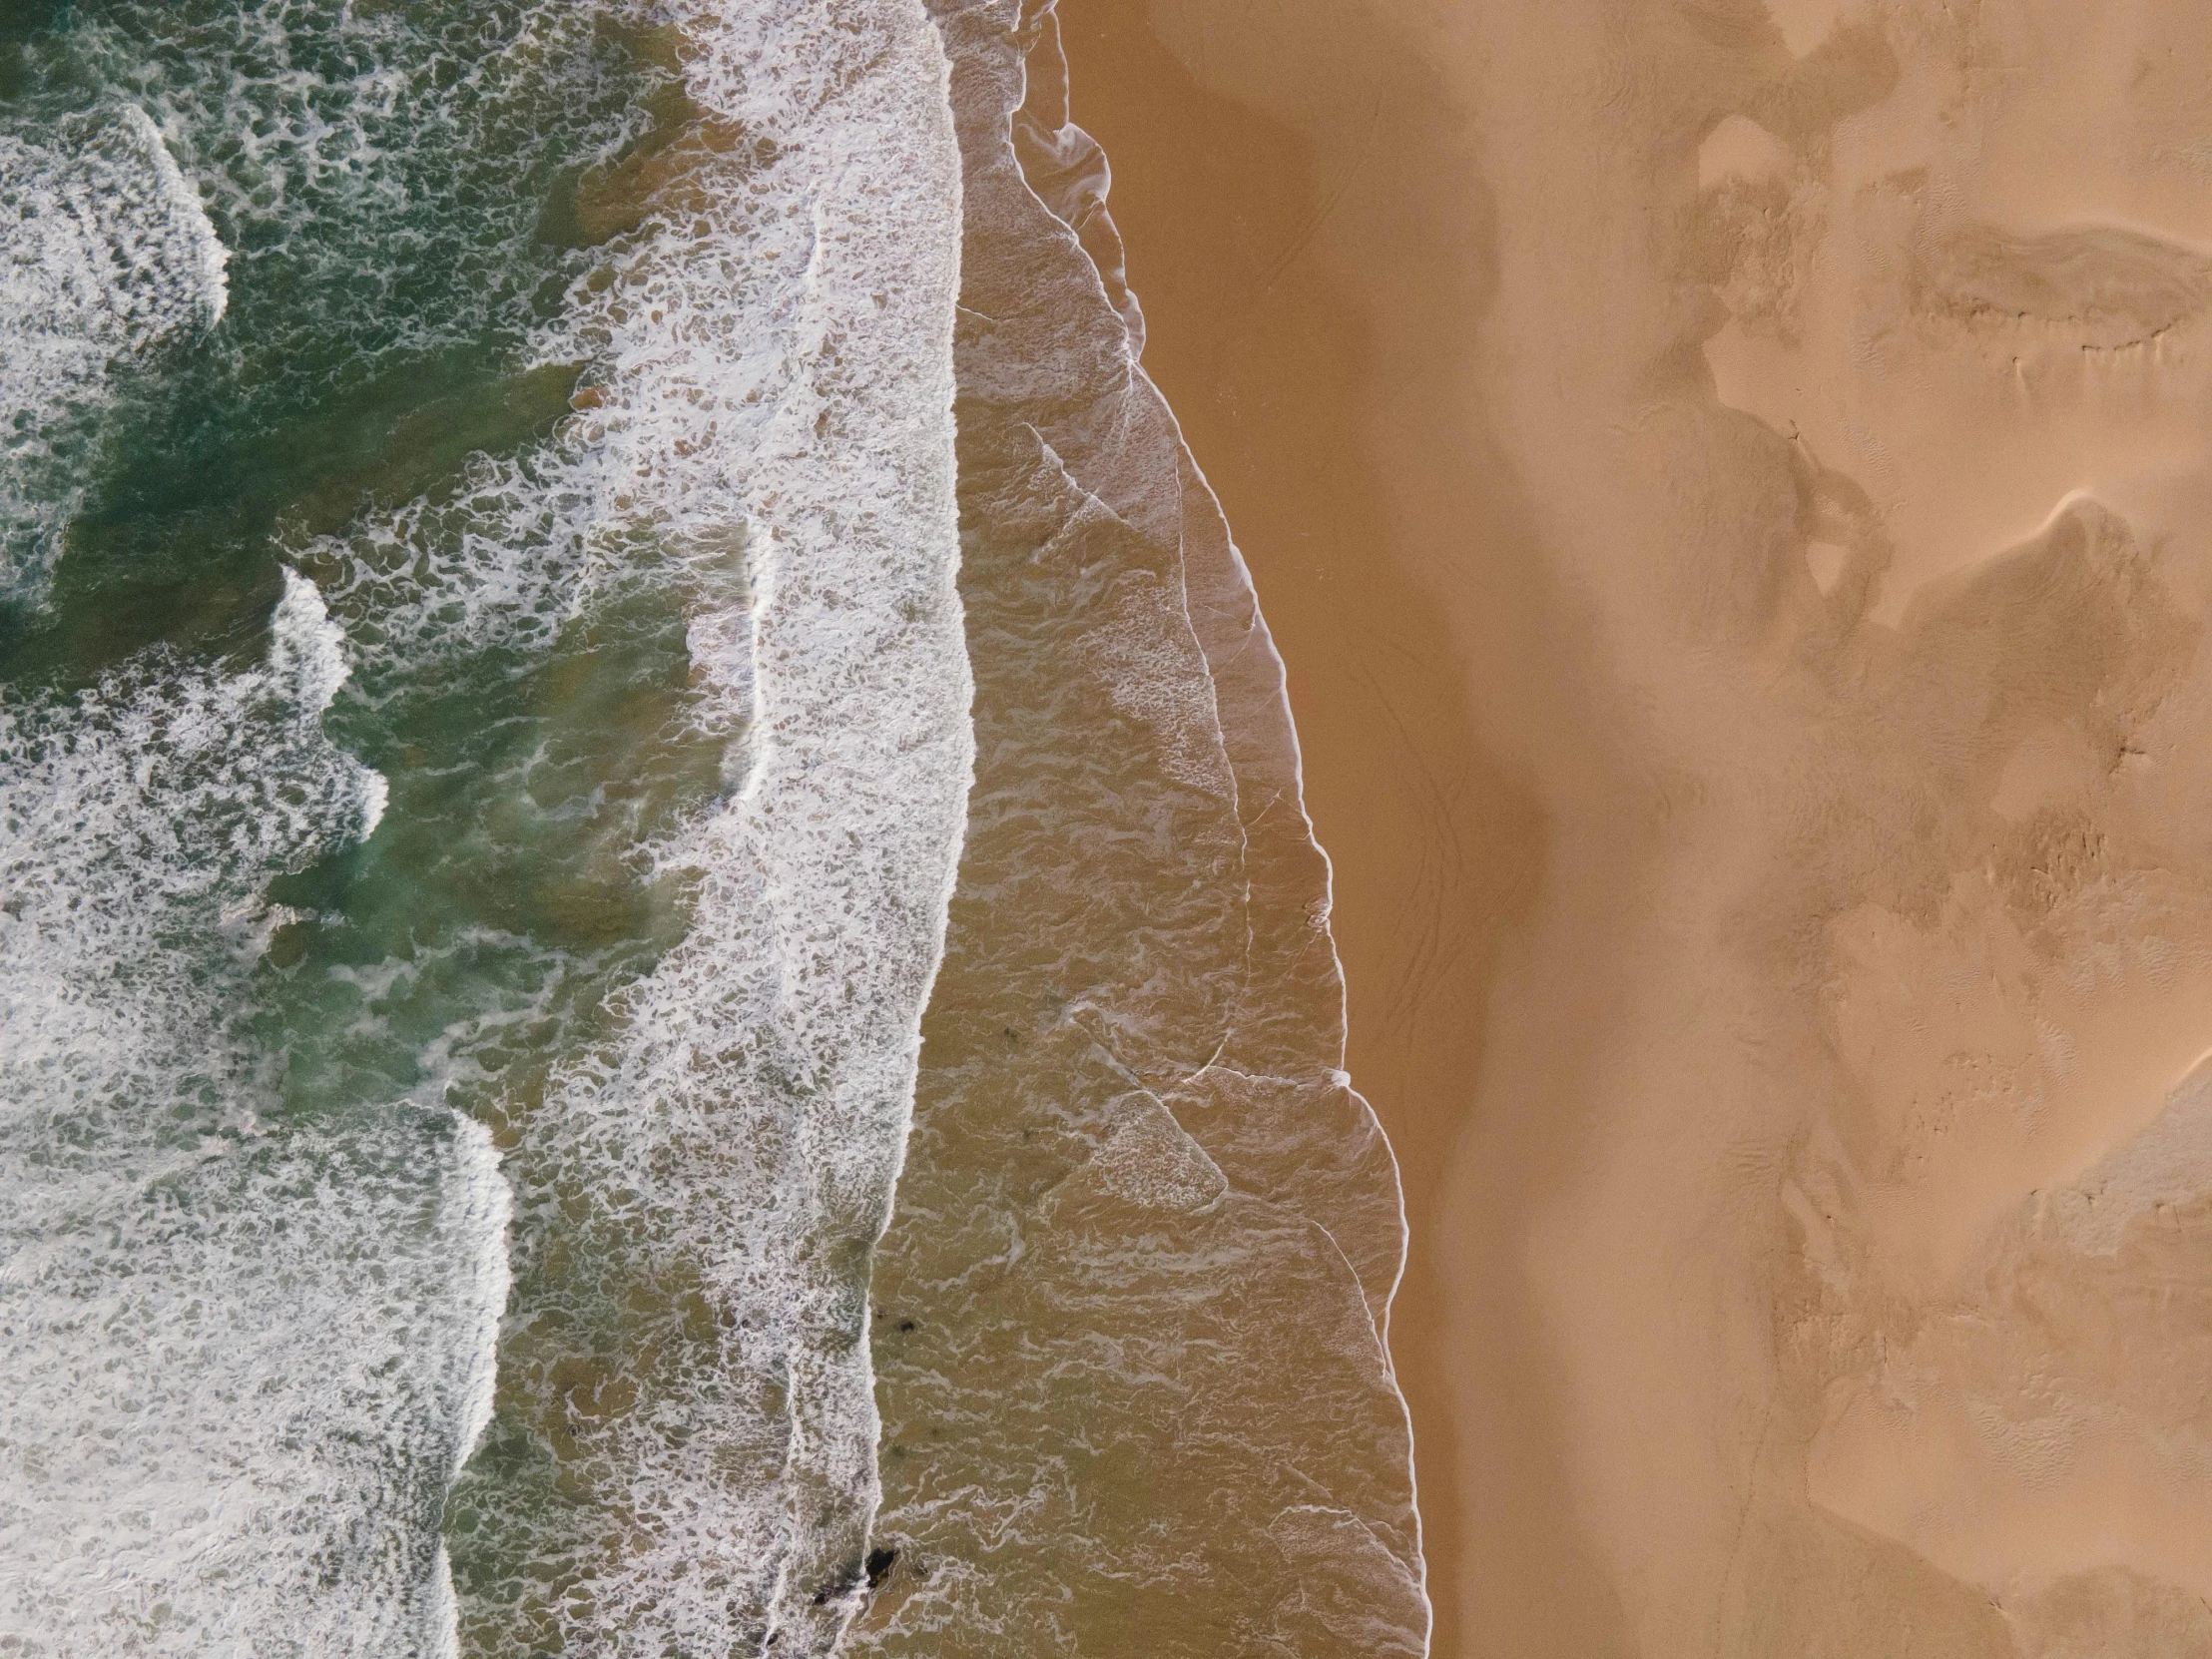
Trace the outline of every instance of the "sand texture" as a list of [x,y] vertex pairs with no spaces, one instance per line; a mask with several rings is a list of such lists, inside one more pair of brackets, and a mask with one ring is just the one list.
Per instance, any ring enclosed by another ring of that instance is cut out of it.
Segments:
[[1146,360],[1223,504],[1284,654],[1351,996],[1349,1060],[1404,1163],[1413,1252],[1390,1335],[1412,1415],[1439,1655],[2170,1656],[2212,1646],[2212,18],[2200,0],[1547,0],[1062,1],[1076,115],[1114,157],[1114,209],[1147,322]]

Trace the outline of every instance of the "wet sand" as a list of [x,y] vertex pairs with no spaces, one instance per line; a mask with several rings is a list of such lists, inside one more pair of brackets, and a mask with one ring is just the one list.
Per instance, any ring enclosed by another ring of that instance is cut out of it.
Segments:
[[[1075,116],[1102,141],[1115,168],[1111,202],[1147,321],[1146,366],[1169,399],[1247,557],[1286,665],[1305,760],[1307,804],[1334,864],[1334,928],[1350,991],[1349,1071],[1382,1116],[1401,1166],[1413,1247],[1391,1317],[1392,1350],[1412,1412],[1437,1653],[1462,1652],[1461,1600],[1504,1590],[1528,1541],[1567,1525],[1546,1500],[1555,1487],[1541,1363],[1530,1363],[1526,1313],[1503,1275],[1481,1284],[1483,1341],[1468,1355],[1447,1352],[1438,1240],[1446,1165],[1470,1115],[1491,983],[1508,940],[1533,903],[1543,858],[1542,816],[1493,732],[1530,687],[1511,687],[1493,643],[1540,627],[1521,507],[1467,399],[1466,340],[1438,334],[1430,319],[1479,313],[1493,262],[1482,217],[1438,202],[1420,178],[1464,175],[1464,136],[1443,88],[1367,13],[1349,5],[1302,8],[1298,25],[1206,6],[1155,16],[1132,0],[1063,0]],[[1472,1359],[1513,1431],[1497,1435],[1453,1397],[1451,1369]],[[1541,1589],[1516,1593],[1531,1627],[1561,1628],[1575,1589],[1565,1584],[1551,1613]],[[1481,1622],[1500,1652],[1512,1651],[1518,1615],[1490,1609]],[[1472,1507],[1460,1497],[1470,1476],[1498,1498]]]
[[1428,1633],[1407,1421],[1382,1335],[1403,1248],[1395,1170],[1380,1126],[1343,1076],[1343,987],[1327,928],[1327,868],[1299,805],[1297,755],[1279,663],[1224,525],[1159,393],[1134,365],[1141,324],[1124,291],[1097,144],[1068,122],[1065,61],[1051,8],[950,0],[936,8],[963,160],[962,285],[954,343],[963,606],[975,686],[976,767],[943,960],[926,1017],[896,1211],[873,1260],[870,1328],[882,1427],[881,1502],[856,1649],[878,1653],[1376,1654],[1419,1659]]
[[2202,761],[2206,370],[2203,48],[2182,5],[1580,4],[1537,8],[1064,0],[1077,118],[1104,142],[1153,372],[1225,506],[1286,659],[1351,993],[1351,1065],[1404,1164],[1413,1253],[1391,1338],[1413,1418],[1438,1654],[2167,1654],[2212,1652],[2201,1372],[2212,1337],[2211,1131],[2196,1066],[2212,1039],[2212,861]]

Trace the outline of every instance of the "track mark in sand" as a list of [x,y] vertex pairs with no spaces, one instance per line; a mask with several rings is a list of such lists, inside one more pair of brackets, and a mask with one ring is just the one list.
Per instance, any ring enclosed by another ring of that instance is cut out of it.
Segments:
[[1300,228],[1289,245],[1273,264],[1255,291],[1258,295],[1267,293],[1311,243],[1333,214],[1368,161],[1380,124],[1382,95],[1378,89],[1371,112],[1370,121],[1359,151],[1337,187]]
[[1750,1513],[1756,1500],[1760,1469],[1765,1449],[1771,1435],[1774,1404],[1770,1398],[1762,1413],[1760,1432],[1754,1447],[1752,1463],[1737,1521],[1729,1555],[1716,1595],[1712,1652],[1717,1657],[1723,1650],[1726,1622],[1726,1598],[1741,1556]]

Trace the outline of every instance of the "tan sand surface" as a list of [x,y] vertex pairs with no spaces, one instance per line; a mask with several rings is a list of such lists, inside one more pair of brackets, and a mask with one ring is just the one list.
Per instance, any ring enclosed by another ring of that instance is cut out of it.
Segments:
[[1413,1415],[1441,1655],[2212,1655],[2212,665],[2198,649],[2212,583],[2212,28],[2192,0],[1063,0],[1077,118],[1104,141],[1153,370],[1226,507],[1287,660],[1352,997],[1351,1064],[1404,1162],[1414,1255],[1391,1335]]
[[[1443,1290],[1432,1242],[1444,1171],[1483,1045],[1481,1009],[1505,920],[1531,903],[1540,853],[1535,811],[1479,736],[1460,657],[1472,620],[1452,617],[1447,551],[1476,540],[1501,569],[1519,566],[1508,479],[1483,463],[1483,437],[1461,411],[1472,374],[1426,352],[1439,336],[1425,318],[1474,314],[1487,284],[1482,227],[1430,208],[1409,175],[1461,173],[1439,89],[1356,7],[1302,6],[1271,20],[1245,8],[1154,9],[1129,0],[1062,0],[1076,118],[1100,138],[1115,168],[1111,203],[1147,318],[1146,366],[1167,395],[1250,561],[1289,674],[1312,813],[1335,861],[1335,927],[1351,996],[1349,1071],[1382,1113],[1401,1164],[1415,1247],[1390,1317],[1401,1383],[1411,1405],[1439,1654],[1455,1651],[1460,1482],[1447,1356],[1427,1338],[1440,1329]],[[1511,1414],[1517,1431],[1472,1444],[1483,1481],[1524,1491],[1513,1534],[1540,1528],[1552,1475],[1538,1427],[1549,1395],[1532,1388]],[[1518,1314],[1510,1286],[1492,1277],[1486,1330],[1510,1329]]]

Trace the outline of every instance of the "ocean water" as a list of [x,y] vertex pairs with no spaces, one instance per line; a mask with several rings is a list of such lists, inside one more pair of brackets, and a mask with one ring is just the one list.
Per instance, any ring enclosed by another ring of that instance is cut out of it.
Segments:
[[1280,673],[1226,526],[1136,359],[1142,316],[1120,277],[1097,149],[1066,121],[1050,7],[878,0],[0,0],[0,1654],[810,1654],[843,1650],[1418,1653],[1426,1635],[1405,1426],[1382,1338],[1403,1244],[1389,1150],[1341,1071],[1342,998]]
[[852,1639],[855,1650],[888,1654],[1420,1655],[1430,1634],[1406,1416],[1383,1341],[1406,1242],[1396,1166],[1374,1115],[1345,1074],[1343,981],[1328,930],[1330,871],[1301,805],[1301,763],[1279,660],[1219,506],[1139,361],[1144,327],[1108,209],[1108,158],[1069,116],[1070,77],[1050,1],[939,0],[965,168],[963,293],[956,348],[963,597],[976,684],[977,774],[943,965],[925,1021],[913,1136],[873,1280],[884,1493],[877,1547],[891,1558]]
[[0,1648],[11,1652],[233,1654],[824,1651],[854,1608],[875,1474],[863,1288],[905,1133],[918,1014],[937,955],[969,772],[968,681],[954,573],[950,360],[958,183],[939,43],[919,7],[165,2],[70,6],[11,22],[0,134],[0,393],[6,420],[0,799]]

